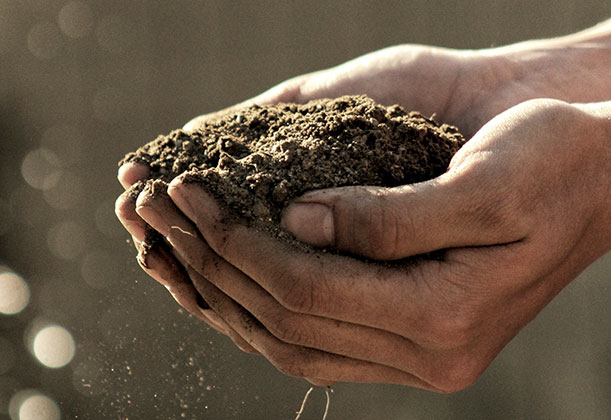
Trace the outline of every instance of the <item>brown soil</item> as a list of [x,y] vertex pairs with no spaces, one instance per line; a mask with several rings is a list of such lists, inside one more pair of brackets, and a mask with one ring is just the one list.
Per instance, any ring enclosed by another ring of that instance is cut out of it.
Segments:
[[[281,104],[274,106],[254,106],[208,122],[200,129],[192,133],[179,130],[158,138],[125,157],[120,163],[139,162],[148,165],[151,170],[150,180],[156,180],[154,190],[163,191],[165,184],[184,172],[189,172],[188,180],[202,184],[228,207],[234,215],[243,219],[250,225],[283,236],[279,223],[281,212],[291,199],[311,190],[352,185],[384,186],[389,187],[418,182],[433,178],[445,172],[452,157],[465,141],[455,127],[438,123],[415,112],[407,112],[398,106],[384,107],[365,96],[347,96],[334,99],[315,100],[303,105]],[[135,195],[144,185],[139,184],[133,188]]]

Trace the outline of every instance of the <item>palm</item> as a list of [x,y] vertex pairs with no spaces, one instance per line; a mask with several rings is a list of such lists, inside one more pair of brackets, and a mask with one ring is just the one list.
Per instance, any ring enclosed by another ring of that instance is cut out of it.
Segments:
[[416,45],[404,45],[384,49],[362,56],[336,67],[293,78],[256,97],[218,113],[199,116],[184,127],[192,130],[204,121],[217,115],[256,103],[260,105],[282,102],[302,103],[314,99],[352,94],[366,94],[382,104],[387,105],[399,104],[407,110],[416,110],[428,115],[436,114],[440,121],[456,125],[469,138],[490,119],[510,107],[535,96],[527,87],[517,85],[507,77],[507,68],[495,58],[485,57],[476,53]]
[[427,115],[437,114],[439,121],[457,125],[466,136],[470,137],[495,116],[521,102],[540,96],[527,80],[516,81],[516,72],[504,61],[496,57],[470,52],[415,45],[406,45],[385,49],[363,56],[334,68],[296,78],[280,86],[284,88],[270,91],[271,95],[264,98],[273,103],[280,95],[282,101],[304,102],[308,100],[323,97],[335,97],[347,94],[366,94],[384,105],[398,104],[409,110],[417,110]]

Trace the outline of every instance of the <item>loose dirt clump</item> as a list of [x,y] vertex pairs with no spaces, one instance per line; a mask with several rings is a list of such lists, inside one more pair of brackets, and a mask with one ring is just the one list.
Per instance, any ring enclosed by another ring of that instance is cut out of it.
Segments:
[[[150,166],[150,182],[155,179],[155,190],[161,190],[176,176],[188,172],[188,180],[200,183],[226,206],[234,216],[242,219],[251,226],[283,236],[279,223],[281,213],[290,200],[310,190],[355,185],[392,187],[431,179],[445,172],[452,157],[466,141],[454,126],[438,123],[415,112],[407,112],[398,106],[384,107],[365,96],[346,96],[335,99],[321,99],[302,104],[282,104],[270,106],[253,106],[207,122],[195,132],[177,130],[158,138],[125,157],[120,163],[137,162]],[[133,188],[136,195],[143,187],[141,183]]]

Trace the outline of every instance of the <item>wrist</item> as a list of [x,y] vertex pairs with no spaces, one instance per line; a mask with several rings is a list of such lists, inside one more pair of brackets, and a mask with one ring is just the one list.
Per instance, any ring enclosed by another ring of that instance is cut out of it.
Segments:
[[549,39],[528,41],[506,46],[483,50],[480,51],[482,55],[490,58],[512,82],[529,87],[533,97],[546,97],[571,102],[596,102],[608,100],[611,96],[611,19],[594,27],[575,34]]

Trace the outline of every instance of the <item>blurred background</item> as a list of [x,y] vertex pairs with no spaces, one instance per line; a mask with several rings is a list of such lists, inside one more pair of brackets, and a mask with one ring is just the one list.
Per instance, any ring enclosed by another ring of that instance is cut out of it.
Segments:
[[[592,25],[611,16],[609,0],[523,0],[452,2],[437,0],[367,1],[307,1],[0,0],[0,420],[97,419],[293,419],[309,386],[305,381],[283,376],[261,358],[240,353],[230,342],[183,312],[166,291],[144,275],[135,263],[135,252],[113,213],[114,199],[122,191],[116,180],[116,162],[127,152],[183,124],[191,118],[238,102],[292,76],[332,66],[364,53],[398,43],[421,43],[460,48],[477,48],[569,33]],[[328,419],[611,419],[611,254],[605,255],[577,279],[510,343],[479,381],[469,389],[449,396],[396,386],[341,384],[333,387]],[[301,419],[320,419],[324,410],[325,394],[320,388],[313,392]]]

